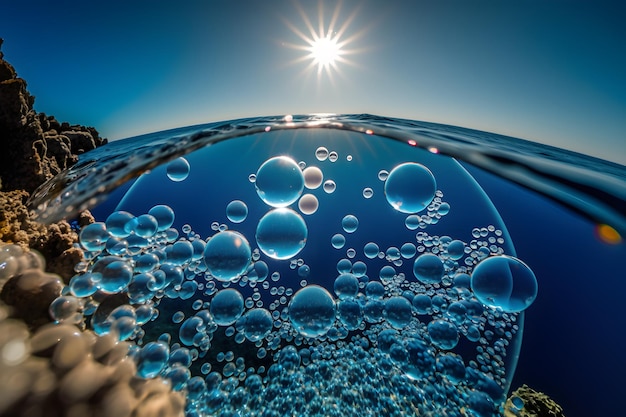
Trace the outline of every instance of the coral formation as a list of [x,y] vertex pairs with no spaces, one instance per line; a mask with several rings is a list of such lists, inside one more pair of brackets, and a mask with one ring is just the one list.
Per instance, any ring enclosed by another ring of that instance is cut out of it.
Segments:
[[553,400],[545,394],[534,390],[525,385],[523,385],[512,393],[505,404],[504,417],[564,417],[563,409]]
[[100,417],[147,416],[173,416],[182,415],[185,400],[181,393],[172,391],[168,383],[162,379],[142,379],[136,376],[136,366],[129,352],[131,344],[117,341],[115,335],[111,334],[99,337],[90,331],[80,331],[75,325],[48,323],[32,335],[22,321],[8,318],[7,307],[0,304],[0,373],[0,415],[15,416],[96,416]]
[[[25,249],[30,248],[36,250],[44,256],[48,271],[60,275],[66,282],[74,273],[74,266],[83,259],[82,251],[74,246],[78,238],[77,234],[67,221],[63,221],[46,226],[31,219],[26,204],[29,195],[24,189],[5,192],[0,192],[0,241],[7,243],[14,243]],[[82,226],[93,223],[94,219],[89,212],[85,212],[80,215],[77,225]]]

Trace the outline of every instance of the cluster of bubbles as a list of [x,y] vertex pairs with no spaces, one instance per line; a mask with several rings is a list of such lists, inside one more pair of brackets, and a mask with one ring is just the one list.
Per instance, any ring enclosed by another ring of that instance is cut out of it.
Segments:
[[[451,211],[430,169],[412,161],[379,172],[387,204],[406,216],[403,228],[416,233],[414,239],[382,249],[375,241],[346,249],[337,262],[333,285],[325,285],[299,255],[307,243],[309,229],[304,218],[317,212],[320,203],[312,191],[320,188],[331,194],[337,185],[320,168],[299,163],[285,155],[267,159],[249,179],[262,202],[270,209],[257,222],[254,237],[215,222],[212,236],[202,237],[185,224],[180,231],[172,227],[176,215],[170,207],[160,204],[139,216],[120,210],[80,231],[80,242],[87,261],[76,266],[76,273],[62,295],[49,307],[54,320],[65,324],[86,320],[95,333],[136,342],[130,352],[140,378],[162,377],[171,381],[173,389],[187,393],[187,416],[222,415],[357,415],[462,415],[462,408],[477,417],[497,416],[505,394],[507,350],[519,331],[518,314],[532,303],[537,293],[536,279],[528,266],[503,252],[503,232],[492,225],[472,230],[471,242],[426,232]],[[361,228],[357,215],[345,213],[329,244],[330,253],[340,253]],[[248,205],[239,199],[225,205],[227,217],[234,227],[248,219]],[[173,181],[184,181],[191,166],[182,158],[169,164],[166,175]],[[318,161],[338,162],[338,153],[320,146],[314,154]],[[288,262],[291,276],[270,269],[273,262]],[[363,188],[364,199],[375,197],[371,187]]]
[[[170,385],[160,378],[151,379],[139,378],[134,360],[127,354],[133,342],[120,342],[114,331],[98,337],[92,330],[82,331],[72,324],[77,318],[70,318],[67,323],[48,323],[38,327],[32,332],[24,321],[16,318],[12,309],[22,310],[24,301],[31,301],[26,308],[37,308],[36,300],[52,292],[60,293],[62,287],[60,277],[46,272],[44,259],[35,251],[23,249],[17,245],[0,243],[0,288],[4,299],[11,305],[7,308],[0,300],[0,405],[0,416],[65,415],[92,415],[89,410],[96,409],[99,416],[106,417],[170,415],[180,415],[184,408],[184,394],[172,391]],[[8,287],[12,296],[4,297]]]

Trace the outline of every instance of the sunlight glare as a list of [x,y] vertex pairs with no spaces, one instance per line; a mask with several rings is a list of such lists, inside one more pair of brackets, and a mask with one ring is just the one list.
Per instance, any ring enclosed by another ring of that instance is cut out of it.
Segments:
[[282,43],[287,47],[306,52],[292,63],[307,62],[307,66],[303,72],[305,73],[316,70],[319,83],[323,74],[327,75],[328,79],[333,83],[333,71],[342,76],[339,65],[356,65],[345,57],[362,51],[347,47],[363,35],[365,28],[347,38],[345,33],[358,12],[355,8],[339,26],[341,2],[337,4],[327,25],[324,21],[324,13],[321,1],[318,5],[317,28],[312,24],[310,17],[301,6],[296,5],[304,24],[304,30],[297,27],[290,21],[284,20],[290,30],[302,40],[304,44]]
[[335,64],[335,62],[342,52],[338,44],[337,39],[327,36],[313,41],[310,47],[310,53],[311,57],[318,66],[324,67]]

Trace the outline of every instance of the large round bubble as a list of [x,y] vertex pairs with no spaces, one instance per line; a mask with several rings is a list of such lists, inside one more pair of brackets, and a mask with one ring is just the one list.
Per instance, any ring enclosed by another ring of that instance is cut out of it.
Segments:
[[156,205],[149,210],[148,214],[154,217],[157,221],[158,228],[157,231],[164,231],[171,227],[174,222],[175,217],[175,213],[169,206],[165,205]]
[[289,318],[293,327],[301,334],[307,337],[315,338],[326,334],[332,326],[335,320],[335,303],[332,296],[327,290],[320,286],[316,285],[309,285],[296,292],[292,298],[288,308],[289,314]]
[[403,213],[416,213],[421,211],[428,206],[435,196],[436,188],[436,181],[431,171],[424,166],[418,163],[405,163],[395,167],[389,174],[385,182],[384,190],[387,201],[396,210]]
[[100,251],[104,248],[109,237],[110,236],[108,232],[105,224],[100,222],[96,222],[88,225],[81,230],[80,237],[80,242],[83,247],[84,248],[89,251]]
[[401,329],[407,326],[411,320],[411,304],[405,297],[399,296],[395,296],[386,300],[385,305],[385,313],[387,321],[391,324],[391,326],[397,329]]
[[272,158],[263,163],[256,173],[255,187],[260,198],[267,204],[274,207],[285,207],[295,202],[300,196],[304,188],[304,176],[298,164],[292,159],[285,156],[281,156]]
[[268,310],[261,308],[255,308],[246,312],[244,316],[240,319],[241,324],[236,327],[241,327],[246,338],[250,341],[255,342],[262,339],[269,334],[272,329],[273,323],[272,316]]
[[362,307],[356,299],[353,298],[349,299],[340,300],[337,304],[337,310],[339,318],[343,325],[349,330],[353,330],[357,329],[362,324],[363,318]]
[[184,181],[188,176],[190,171],[190,165],[186,159],[181,157],[174,160],[168,164],[166,169],[168,178],[173,181],[176,182]]
[[244,308],[244,299],[240,292],[234,289],[228,288],[216,293],[210,304],[210,312],[216,324],[223,326],[227,326],[236,322],[239,317],[243,314]]
[[357,279],[353,274],[349,273],[343,273],[336,278],[334,284],[334,290],[337,295],[338,299],[343,299],[356,296],[359,287],[359,283]]
[[431,284],[440,282],[444,272],[444,267],[443,263],[439,257],[430,253],[425,253],[416,258],[413,269],[415,277],[420,281],[426,284]]
[[246,218],[248,214],[248,207],[243,201],[239,200],[233,200],[227,205],[226,209],[226,213],[227,217],[231,222],[235,223],[239,223],[243,222]]
[[479,301],[488,306],[501,308],[504,312],[521,312],[531,305],[537,296],[538,288],[536,277],[530,268],[524,263],[518,259],[507,255],[488,257],[482,261],[475,267],[471,277],[471,287]]
[[204,252],[204,260],[209,271],[213,277],[220,281],[231,281],[236,279],[246,271],[251,261],[251,251],[249,243],[244,236],[237,232],[231,231],[225,231],[217,234],[210,238],[206,244]]
[[258,223],[256,231],[256,240],[260,250],[269,257],[280,260],[284,259],[288,259],[298,254],[305,246],[308,233],[306,224],[301,216],[293,210],[285,208],[281,208],[272,210],[262,217]]
[[428,324],[428,333],[433,344],[440,349],[447,350],[453,349],[457,344],[459,340],[459,334],[456,326],[452,322],[440,319],[432,321]]

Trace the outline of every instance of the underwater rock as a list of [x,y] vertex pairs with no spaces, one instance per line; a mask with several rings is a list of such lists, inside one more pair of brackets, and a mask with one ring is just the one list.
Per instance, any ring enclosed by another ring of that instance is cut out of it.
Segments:
[[27,90],[27,83],[19,77],[11,64],[4,60],[2,51],[0,53],[0,135],[3,151],[0,155],[0,176],[3,190],[24,190],[32,192],[45,181],[77,162],[77,155],[88,151],[107,142],[107,139],[101,138],[95,128],[61,123],[42,113],[37,114],[33,107],[35,99]]
[[523,385],[512,393],[505,404],[504,417],[564,417],[563,409],[553,400],[545,394],[534,390],[525,385]]
[[22,321],[7,318],[7,307],[0,304],[0,360],[0,415],[21,416],[43,415],[48,416],[68,416],[72,415],[91,416],[183,416],[184,398],[181,393],[172,391],[171,387],[161,379],[145,380],[137,377],[134,362],[128,354],[131,345],[126,342],[112,341],[110,337],[98,337],[90,331],[82,331],[73,325],[48,323],[32,335]]
[[0,294],[0,299],[12,307],[12,317],[22,319],[31,328],[36,328],[51,321],[48,312],[50,305],[56,298],[60,296],[63,285],[60,278],[54,274],[49,274],[37,269],[30,269],[8,280],[4,285]]
[[[78,241],[78,236],[67,221],[63,221],[46,226],[31,219],[26,204],[29,194],[23,190],[16,190],[7,192],[0,192],[0,241],[18,245],[24,249],[31,248],[42,254],[46,261],[47,271],[61,276],[64,280],[68,280],[74,273],[74,266],[83,259],[83,252],[73,246]],[[89,212],[81,213],[78,222],[79,226],[84,226],[93,222],[93,218]]]

